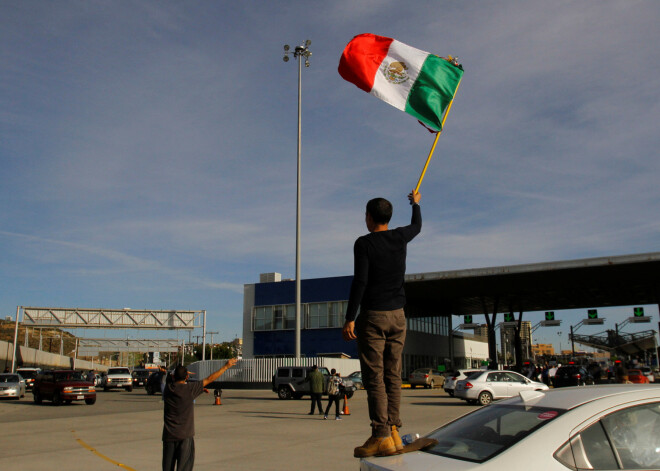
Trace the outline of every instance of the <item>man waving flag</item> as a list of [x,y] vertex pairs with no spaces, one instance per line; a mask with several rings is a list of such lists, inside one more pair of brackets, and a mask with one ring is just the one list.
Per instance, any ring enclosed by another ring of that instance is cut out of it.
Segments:
[[412,47],[391,38],[370,34],[361,34],[354,37],[347,45],[342,54],[338,69],[341,76],[361,89],[377,97],[395,107],[413,116],[426,126],[436,131],[442,131],[443,115],[453,98],[463,73],[462,67],[452,58],[443,58]]

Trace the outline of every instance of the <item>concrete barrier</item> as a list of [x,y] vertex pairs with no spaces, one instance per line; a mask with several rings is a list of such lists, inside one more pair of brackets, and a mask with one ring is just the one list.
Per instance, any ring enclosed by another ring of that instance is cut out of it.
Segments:
[[[44,369],[66,369],[87,370],[106,371],[108,367],[100,364],[67,356],[51,353],[19,345],[17,350],[16,361],[16,367],[38,367]],[[11,368],[14,348],[12,343],[4,341],[0,341],[0,371],[4,371],[7,368]]]

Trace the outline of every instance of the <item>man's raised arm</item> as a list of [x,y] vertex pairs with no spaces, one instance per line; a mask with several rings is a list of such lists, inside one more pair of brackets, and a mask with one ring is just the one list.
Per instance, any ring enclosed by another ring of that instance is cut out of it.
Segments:
[[225,365],[215,372],[210,375],[202,381],[204,387],[213,382],[217,379],[227,370],[237,364],[238,359],[234,358],[228,360]]

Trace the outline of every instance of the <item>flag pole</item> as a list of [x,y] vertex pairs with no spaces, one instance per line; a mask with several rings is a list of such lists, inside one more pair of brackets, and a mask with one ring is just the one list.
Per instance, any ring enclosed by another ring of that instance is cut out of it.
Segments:
[[[453,104],[454,99],[453,97],[446,110],[441,123],[441,130],[436,133],[435,139],[429,154],[418,181],[417,185],[415,189],[415,193],[418,192],[432,157],[439,138],[444,128],[444,124],[448,114]],[[455,96],[460,85],[460,80],[455,90],[454,95]]]

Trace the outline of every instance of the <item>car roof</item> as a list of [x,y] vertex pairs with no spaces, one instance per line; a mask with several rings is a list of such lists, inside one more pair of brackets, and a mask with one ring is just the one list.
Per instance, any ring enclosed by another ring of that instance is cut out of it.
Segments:
[[[623,396],[631,396],[631,401],[637,399],[633,396],[640,396],[639,399],[648,398],[656,398],[660,401],[660,386],[656,385],[624,384],[609,384],[607,385],[596,385],[584,387],[571,387],[552,389],[545,391],[535,391],[528,395],[526,400],[520,395],[499,402],[500,405],[532,405],[536,407],[545,407],[555,409],[564,409],[569,410],[590,402],[607,397]],[[528,399],[533,396],[536,396],[532,399]]]

